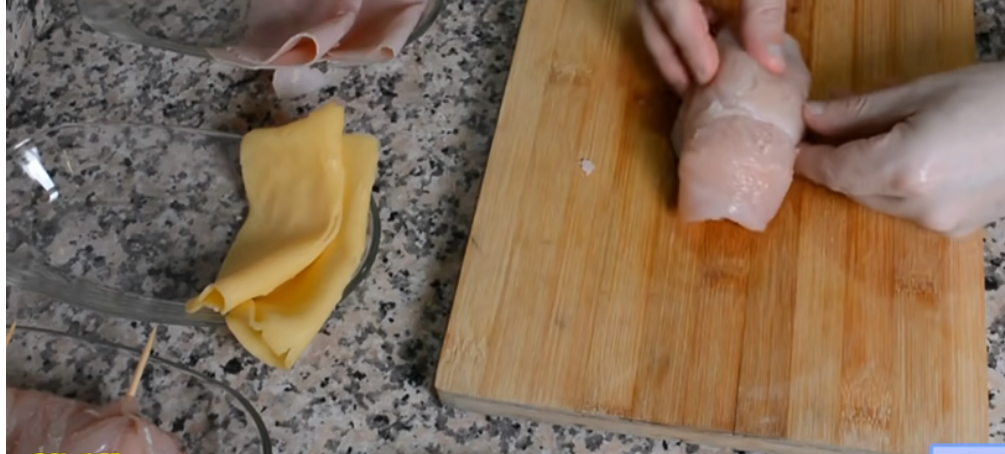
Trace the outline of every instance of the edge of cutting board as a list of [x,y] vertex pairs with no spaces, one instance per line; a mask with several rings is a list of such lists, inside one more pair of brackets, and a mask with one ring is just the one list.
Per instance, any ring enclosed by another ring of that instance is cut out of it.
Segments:
[[696,444],[703,444],[743,451],[750,451],[774,454],[893,454],[886,452],[796,442],[780,439],[754,437],[734,433],[705,431],[676,426],[663,426],[639,420],[620,419],[596,415],[561,412],[553,408],[548,409],[525,405],[478,398],[437,389],[438,398],[444,405],[479,414],[524,419],[542,423],[562,425],[574,425],[593,430],[639,436],[658,439],[675,439]]

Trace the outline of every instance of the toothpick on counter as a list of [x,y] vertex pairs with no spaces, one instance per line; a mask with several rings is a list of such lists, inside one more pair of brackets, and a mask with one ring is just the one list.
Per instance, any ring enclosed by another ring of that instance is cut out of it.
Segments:
[[157,330],[157,326],[154,326],[148,338],[147,342],[136,369],[133,375],[131,384],[126,396],[135,397],[139,387],[143,373],[152,352]]
[[16,321],[13,321],[9,329],[8,330],[6,337],[6,346],[9,346],[14,334],[16,326]]

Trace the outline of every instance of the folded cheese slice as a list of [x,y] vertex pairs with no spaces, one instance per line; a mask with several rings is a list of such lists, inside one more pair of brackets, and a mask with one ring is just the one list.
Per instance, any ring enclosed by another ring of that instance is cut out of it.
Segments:
[[226,317],[228,326],[246,349],[267,364],[286,369],[291,368],[323,326],[342,297],[344,290],[355,273],[365,250],[368,221],[370,191],[376,177],[379,143],[373,136],[349,134],[344,137],[345,160],[347,171],[347,183],[345,192],[343,224],[337,237],[309,267],[269,294],[239,306]]
[[290,369],[329,317],[359,265],[366,245],[370,192],[376,176],[379,144],[375,137],[358,134],[343,135],[344,109],[336,104],[328,104],[311,113],[308,117],[283,126],[250,131],[241,142],[241,162],[249,213],[224,261],[216,281],[186,305],[190,313],[207,307],[225,315],[228,327],[246,349],[265,363],[278,368]]
[[313,112],[308,117],[282,126],[252,130],[242,138],[240,162],[245,194],[249,207],[247,218],[239,230],[214,283],[206,288],[198,298],[188,303],[190,312],[206,305],[225,314],[248,300],[268,294],[312,263],[335,237],[340,227],[346,171],[342,157],[344,109],[336,104],[328,104]]

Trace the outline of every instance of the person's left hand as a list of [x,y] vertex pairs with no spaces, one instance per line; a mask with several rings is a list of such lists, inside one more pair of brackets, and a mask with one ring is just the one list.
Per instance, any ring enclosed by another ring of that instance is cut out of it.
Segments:
[[[717,13],[701,0],[637,0],[637,13],[643,34],[644,41],[661,73],[680,96],[694,86],[704,85],[713,79],[719,68],[719,56],[714,37],[711,32],[711,22],[717,22]],[[745,50],[768,70],[778,74],[785,70],[783,47],[785,38],[786,0],[743,0],[742,5],[739,38]]]
[[873,209],[913,221],[926,228],[954,237],[966,235],[1005,215],[1005,63],[990,63],[922,78],[904,85],[868,94],[821,103],[808,103],[804,113],[807,128],[823,136],[848,140],[836,146],[815,144],[801,144],[796,164],[796,173]]

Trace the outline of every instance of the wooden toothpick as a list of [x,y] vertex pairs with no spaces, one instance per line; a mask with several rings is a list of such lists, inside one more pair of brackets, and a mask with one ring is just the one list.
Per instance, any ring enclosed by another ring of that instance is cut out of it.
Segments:
[[6,337],[6,346],[10,346],[9,345],[12,339],[16,326],[16,321],[13,321],[9,329],[8,330]]
[[144,350],[142,354],[136,369],[133,375],[131,384],[126,396],[135,397],[139,387],[143,373],[152,351],[157,330],[157,326],[154,326],[149,336]]

